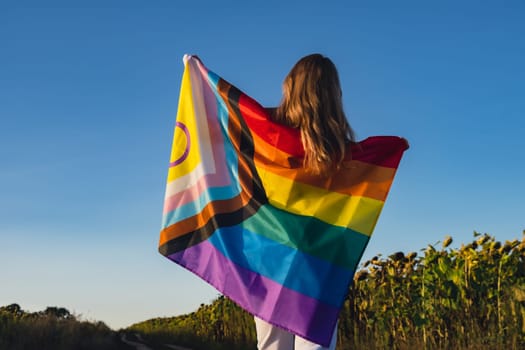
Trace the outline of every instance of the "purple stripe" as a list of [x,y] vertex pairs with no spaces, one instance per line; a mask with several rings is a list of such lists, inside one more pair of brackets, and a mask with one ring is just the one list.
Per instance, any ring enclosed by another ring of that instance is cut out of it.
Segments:
[[188,156],[191,144],[191,141],[189,132],[185,124],[184,123],[176,121],[176,126],[182,129],[185,134],[185,135],[187,142],[186,147],[184,152],[178,159],[173,162],[172,161],[168,166],[173,167],[183,162],[187,157]]
[[224,256],[207,240],[199,244],[169,256],[170,259],[198,275],[250,313],[264,320],[287,330],[313,342],[325,346],[329,345],[339,312],[338,308],[324,304],[315,299],[286,288],[274,281],[235,264]]

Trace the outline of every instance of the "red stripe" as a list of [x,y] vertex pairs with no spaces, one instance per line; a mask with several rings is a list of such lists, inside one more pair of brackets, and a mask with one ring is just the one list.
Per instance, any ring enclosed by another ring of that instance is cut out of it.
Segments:
[[352,146],[352,159],[383,167],[397,168],[398,166],[404,151],[409,148],[407,141],[401,137],[393,136],[372,136]]
[[[299,158],[304,156],[304,151],[298,130],[284,125],[273,122],[265,109],[258,103],[247,95],[242,94],[239,99],[239,108],[250,130],[267,143],[272,146],[295,157]],[[408,144],[405,139],[394,136],[373,136],[351,146],[351,159],[357,160],[375,165],[393,168],[397,168],[403,153],[408,148]]]
[[298,130],[275,122],[271,120],[269,115],[265,109],[258,103],[248,96],[243,94],[239,100],[239,108],[250,130],[266,142],[282,151],[287,153],[295,157],[304,157],[304,150],[301,142],[300,135]]

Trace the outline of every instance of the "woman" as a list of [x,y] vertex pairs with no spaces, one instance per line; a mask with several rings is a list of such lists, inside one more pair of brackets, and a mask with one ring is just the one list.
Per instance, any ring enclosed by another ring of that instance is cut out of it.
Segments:
[[[354,141],[354,134],[347,120],[343,110],[341,89],[337,69],[330,59],[319,54],[313,54],[304,57],[297,62],[285,79],[283,85],[283,96],[280,106],[270,112],[275,121],[291,127],[299,129],[305,153],[303,166],[313,174],[324,177],[329,175],[340,167],[344,158],[348,155],[349,150],[348,143]],[[256,325],[258,350],[320,350],[327,349],[334,350],[337,338],[335,329],[329,348],[323,347],[272,325],[256,317],[255,321]]]

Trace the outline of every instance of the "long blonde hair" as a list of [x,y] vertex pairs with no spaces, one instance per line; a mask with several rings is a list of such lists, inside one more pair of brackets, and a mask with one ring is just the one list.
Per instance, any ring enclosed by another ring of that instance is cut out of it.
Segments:
[[305,152],[304,165],[312,174],[326,175],[340,167],[344,158],[348,155],[347,143],[355,140],[354,133],[347,120],[342,106],[342,93],[337,69],[330,59],[320,54],[313,54],[301,58],[294,66],[284,80],[283,85],[283,99],[275,111],[274,117],[276,121],[300,130],[301,138]]

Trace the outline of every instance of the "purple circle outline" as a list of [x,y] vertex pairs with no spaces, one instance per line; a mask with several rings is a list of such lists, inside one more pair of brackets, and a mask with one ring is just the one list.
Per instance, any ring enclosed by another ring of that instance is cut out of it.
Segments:
[[185,124],[177,121],[176,123],[176,127],[179,127],[184,133],[186,137],[187,143],[186,149],[185,150],[183,154],[176,160],[172,162],[170,162],[169,167],[173,167],[183,162],[187,157],[189,153],[191,141],[189,132]]

